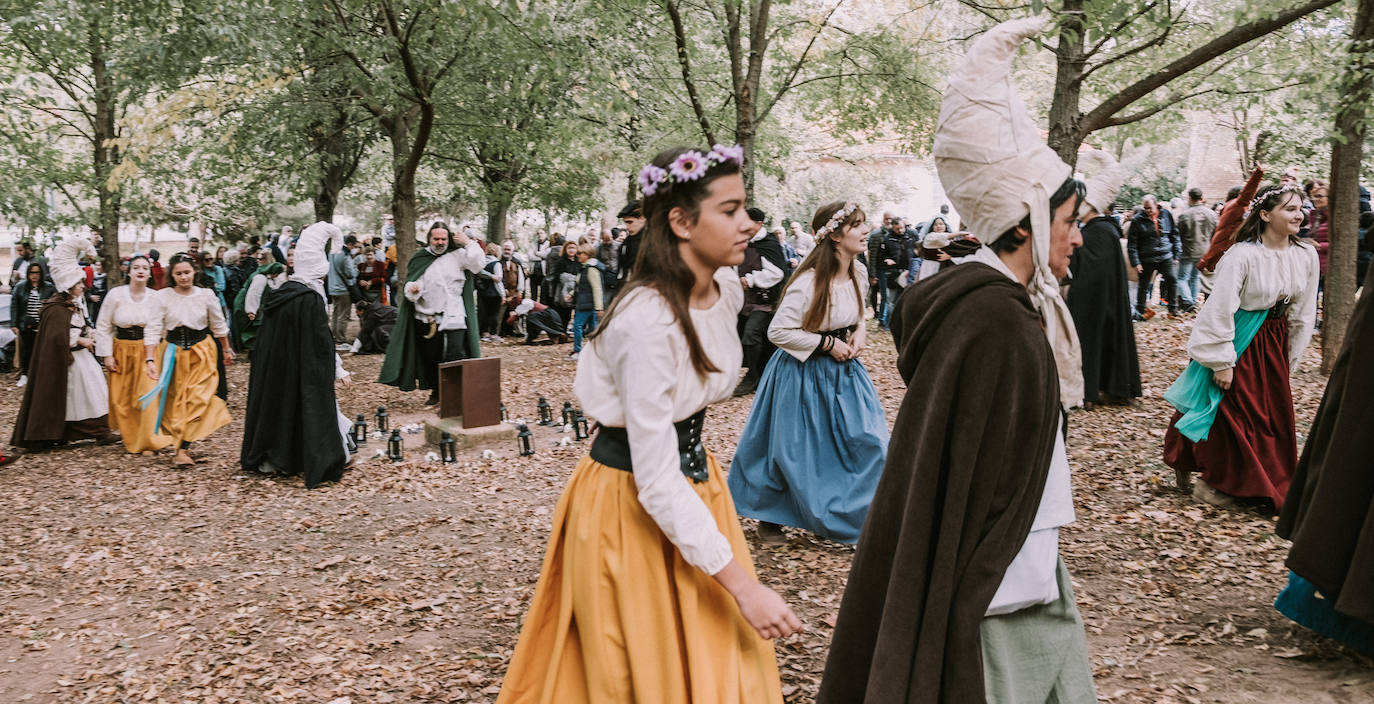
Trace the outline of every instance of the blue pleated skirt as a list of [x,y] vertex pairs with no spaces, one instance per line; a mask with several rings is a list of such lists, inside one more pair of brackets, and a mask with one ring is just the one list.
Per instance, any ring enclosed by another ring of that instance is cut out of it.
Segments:
[[1293,621],[1316,632],[1333,639],[1367,656],[1374,657],[1374,625],[1337,612],[1334,608],[1333,601],[1320,594],[1314,584],[1290,571],[1288,584],[1275,601],[1275,608]]
[[779,349],[766,365],[751,412],[732,461],[727,483],[740,516],[806,529],[826,539],[849,544],[856,543],[885,463],[889,432],[877,392],[860,360],[838,362],[826,355],[816,355],[804,363]]

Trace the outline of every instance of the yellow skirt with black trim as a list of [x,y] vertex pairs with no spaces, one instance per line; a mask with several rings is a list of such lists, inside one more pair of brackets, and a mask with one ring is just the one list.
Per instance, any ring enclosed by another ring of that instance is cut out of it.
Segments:
[[[221,354],[215,338],[207,337],[188,349],[177,350],[172,378],[161,423],[162,432],[170,437],[176,448],[183,442],[191,443],[203,440],[216,430],[229,424],[231,420],[224,400],[216,396],[219,380],[216,355]],[[156,357],[160,365],[167,344],[165,340],[158,345]],[[164,368],[160,373],[168,373]]]
[[[498,699],[498,704],[606,704],[620,702],[652,702],[660,704],[782,704],[782,694],[773,647],[745,621],[731,595],[710,576],[688,563],[639,504],[633,474],[582,458],[558,503],[546,556],[530,608]],[[719,464],[709,455],[710,481],[692,484],[730,543],[736,560],[753,575],[752,560]]]
[[145,361],[145,348],[142,340],[114,340],[112,356],[119,371],[108,373],[109,405],[108,426],[120,433],[127,452],[132,453],[161,450],[173,444],[171,438],[158,432],[157,421],[157,403],[151,403],[145,410],[138,399],[157,384],[147,376]]

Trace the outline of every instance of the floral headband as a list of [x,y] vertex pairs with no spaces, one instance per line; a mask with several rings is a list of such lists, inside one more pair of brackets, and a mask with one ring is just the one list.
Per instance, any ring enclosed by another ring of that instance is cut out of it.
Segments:
[[[1249,204],[1246,211],[1252,211],[1261,206],[1265,200],[1275,196],[1281,196],[1287,193],[1291,193],[1299,195],[1300,199],[1305,195],[1300,187],[1295,184],[1290,184],[1266,192],[1261,195],[1257,195]],[[1275,204],[1277,207],[1278,200]]]
[[646,165],[639,174],[638,181],[645,197],[653,196],[660,188],[664,188],[672,184],[698,180],[713,166],[728,163],[742,165],[744,153],[742,147],[738,144],[728,147],[716,144],[706,156],[695,150],[690,150],[681,154],[665,169],[653,164]]
[[819,240],[836,230],[858,207],[857,203],[853,202],[846,202],[844,206],[832,215],[823,227],[816,231],[815,238]]

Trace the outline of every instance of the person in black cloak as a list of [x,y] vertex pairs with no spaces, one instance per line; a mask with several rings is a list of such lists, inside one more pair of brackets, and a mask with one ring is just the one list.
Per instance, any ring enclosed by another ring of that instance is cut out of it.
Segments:
[[360,326],[354,354],[363,355],[385,353],[398,317],[398,308],[365,298],[356,305]]
[[322,280],[329,270],[324,246],[329,240],[342,247],[342,233],[333,225],[321,222],[304,229],[297,243],[292,278],[264,296],[262,322],[258,334],[251,373],[240,462],[243,469],[268,474],[303,475],[307,489],[339,480],[350,461],[349,421],[338,412],[334,381],[350,382],[337,357],[326,311]]
[[1083,244],[1074,254],[1070,265],[1071,281],[1066,299],[1081,343],[1084,386],[1084,407],[1090,410],[1096,403],[1125,404],[1143,395],[1125,265],[1121,252],[1122,231],[1116,219],[1110,216],[1112,202],[1122,183],[1121,169],[1106,152],[1090,151],[1080,155],[1079,165],[1085,172],[1091,170],[1081,221]]
[[[1076,220],[1083,190],[1070,168],[1040,141],[1039,131],[1009,83],[1010,59],[1018,44],[1044,27],[1044,19],[1033,17],[1001,24],[978,38],[949,80],[933,147],[940,183],[983,247],[956,266],[921,282],[899,299],[891,323],[898,350],[898,370],[909,385],[895,422],[886,464],[857,546],[817,699],[818,704],[978,703],[1077,704],[1096,701],[1084,631],[1058,545],[1058,528],[1074,520],[1068,461],[1064,443],[1064,411],[1082,399],[1077,337],[1058,287],[1079,238]],[[931,380],[918,390],[910,382]]]
[[785,283],[791,275],[791,268],[779,240],[765,226],[766,215],[761,209],[751,207],[747,209],[750,219],[758,228],[746,249],[744,262],[737,268],[745,291],[745,303],[740,315],[740,333],[744,356],[745,376],[732,392],[732,396],[744,396],[754,393],[762,376],[764,368],[777,348],[768,340],[768,330]]
[[1277,534],[1293,541],[1286,563],[1291,572],[1289,582],[1274,606],[1292,620],[1374,658],[1374,471],[1374,434],[1368,433],[1369,419],[1374,416],[1374,331],[1374,296],[1366,292],[1357,304],[1279,518]]

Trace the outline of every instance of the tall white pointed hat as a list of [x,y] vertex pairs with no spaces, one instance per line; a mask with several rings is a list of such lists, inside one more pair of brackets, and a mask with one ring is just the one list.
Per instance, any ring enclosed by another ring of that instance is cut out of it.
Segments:
[[1105,151],[1093,149],[1081,152],[1078,161],[1078,166],[1086,181],[1086,195],[1084,200],[1100,214],[1109,216],[1111,206],[1124,182],[1124,171],[1118,162]]
[[332,252],[340,252],[344,241],[341,231],[333,224],[321,221],[306,227],[301,233],[296,243],[291,280],[301,282],[324,295],[322,279],[329,273],[329,263],[325,245],[332,242]]
[[96,251],[88,233],[83,232],[63,237],[53,248],[49,255],[49,272],[57,291],[67,291],[80,281],[84,280],[85,274],[80,264],[81,256],[96,257]]
[[990,244],[1030,215],[1035,273],[1027,286],[1031,299],[1044,318],[1046,335],[1055,353],[1063,407],[1078,405],[1083,399],[1081,352],[1071,316],[1059,292],[1058,282],[1049,267],[1050,224],[1050,195],[1073,176],[1072,171],[1041,139],[1039,130],[1011,82],[1010,67],[1017,46],[1044,27],[1044,18],[1031,17],[1000,23],[973,42],[961,64],[949,75],[933,146],[936,169],[946,194],[971,231],[983,244]]

